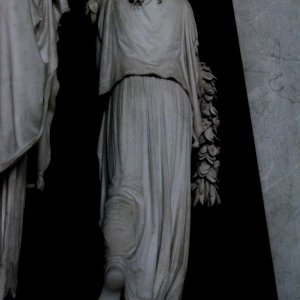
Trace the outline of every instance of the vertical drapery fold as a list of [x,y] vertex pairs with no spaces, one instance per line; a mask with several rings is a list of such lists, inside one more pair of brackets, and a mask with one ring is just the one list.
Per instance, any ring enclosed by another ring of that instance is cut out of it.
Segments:
[[192,133],[192,112],[188,96],[181,86],[174,81],[146,76],[133,76],[123,79],[112,92],[109,108],[102,127],[101,138],[99,142],[99,153],[102,169],[102,180],[107,183],[102,186],[102,197],[104,213],[102,225],[107,248],[107,268],[112,264],[119,264],[123,269],[125,276],[125,288],[126,300],[143,299],[147,300],[180,299],[187,265],[188,255],[190,216],[190,168]]
[[27,161],[25,156],[19,160],[15,165],[0,175],[0,212],[1,216],[0,221],[0,299],[2,300],[10,290],[14,297],[16,294],[18,270],[18,264],[22,238],[23,214],[25,203],[26,171]]

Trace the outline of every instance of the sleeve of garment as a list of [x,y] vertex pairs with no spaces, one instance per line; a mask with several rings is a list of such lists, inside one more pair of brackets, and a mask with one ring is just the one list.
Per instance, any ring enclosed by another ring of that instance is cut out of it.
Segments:
[[187,77],[189,87],[190,95],[190,99],[193,112],[193,131],[194,143],[198,144],[197,143],[203,131],[202,124],[202,120],[199,102],[199,88],[200,68],[198,56],[198,36],[197,27],[192,8],[187,0],[186,2],[184,13],[185,22],[185,31],[186,63]]
[[43,129],[41,137],[38,143],[38,179],[37,184],[38,188],[43,188],[43,174],[50,162],[51,157],[50,138],[50,129],[54,114],[57,94],[58,93],[59,85],[56,72],[58,65],[57,43],[58,39],[57,29],[59,24],[60,19],[63,13],[68,11],[69,9],[67,0],[31,0],[32,14],[33,26],[34,24],[36,38],[41,57],[46,67],[46,81],[44,93],[44,110]]
[[43,16],[42,10],[41,7],[41,0],[33,0],[29,1],[29,4],[31,16],[33,27],[35,29],[36,29],[42,20]]
[[104,27],[106,12],[107,4],[107,0],[97,0],[98,2],[98,7],[99,11],[98,18],[98,28],[97,32],[96,49],[97,56],[96,58],[97,68],[100,73],[101,54],[102,48],[102,42]]

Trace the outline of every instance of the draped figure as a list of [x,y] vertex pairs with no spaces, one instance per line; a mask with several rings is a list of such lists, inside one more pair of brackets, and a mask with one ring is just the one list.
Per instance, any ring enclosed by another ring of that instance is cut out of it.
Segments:
[[[201,78],[202,70],[198,57],[198,38],[196,24],[191,6],[187,0],[98,0],[99,9],[97,58],[99,71],[99,95],[109,94],[109,106],[103,117],[98,147],[101,185],[101,203],[100,222],[104,235],[106,251],[105,281],[100,300],[107,300],[119,299],[123,288],[126,300],[175,300],[181,298],[188,260],[190,225],[191,188],[191,157],[192,145],[199,148],[205,139],[203,121],[200,102],[205,92],[199,84],[205,82],[215,92],[210,82],[213,78],[205,71],[206,78]],[[199,193],[198,185],[205,179],[201,174],[201,178],[195,177],[194,190]],[[200,203],[206,202],[214,186],[208,185],[208,193]],[[92,13],[95,13],[96,1],[89,1]],[[214,203],[220,201],[214,192]]]
[[42,176],[50,161],[50,128],[55,106],[55,100],[58,89],[58,83],[56,73],[58,62],[56,45],[58,36],[57,31],[58,22],[62,14],[68,10],[67,0],[8,0],[0,0],[0,60],[1,64],[0,73],[0,300],[4,298],[9,292],[15,297],[17,284],[18,264],[22,233],[23,213],[25,201],[27,153],[33,145],[37,144],[38,150],[38,175],[37,186],[42,189],[43,185]]

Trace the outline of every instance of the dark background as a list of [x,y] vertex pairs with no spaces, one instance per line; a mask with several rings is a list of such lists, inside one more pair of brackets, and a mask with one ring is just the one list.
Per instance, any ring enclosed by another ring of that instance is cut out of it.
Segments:
[[[98,166],[96,150],[102,112],[106,104],[106,99],[97,97],[97,74],[95,68],[95,41],[96,29],[84,15],[84,1],[74,0],[70,2],[71,12],[64,15],[59,29],[60,39],[58,46],[60,63],[58,73],[61,86],[57,101],[57,108],[52,128],[52,162],[46,173],[46,189],[42,192],[28,190],[25,212],[23,241],[21,252],[17,300],[72,299],[97,300],[101,289],[104,258],[102,235],[98,224],[99,212],[99,195]],[[205,300],[224,299],[277,299],[272,263],[257,165],[247,97],[231,0],[211,0],[207,1],[191,0],[198,26],[200,46],[200,59],[210,65],[218,80],[218,105],[221,121],[220,134],[222,151],[220,177],[220,193],[224,203],[217,208],[204,208],[199,206],[192,209],[191,242],[189,264],[183,297],[184,300],[197,299]],[[29,178],[33,179],[33,166],[29,171]]]

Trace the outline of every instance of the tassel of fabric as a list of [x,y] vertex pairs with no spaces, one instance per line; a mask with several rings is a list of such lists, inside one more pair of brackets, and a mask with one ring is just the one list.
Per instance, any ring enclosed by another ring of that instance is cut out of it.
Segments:
[[97,20],[98,12],[103,1],[104,0],[88,0],[86,4],[86,15],[89,15],[92,23],[93,25]]
[[205,205],[209,207],[217,205],[222,202],[218,193],[218,175],[220,163],[219,158],[220,151],[219,140],[217,136],[217,131],[220,124],[219,115],[217,110],[214,106],[214,102],[217,98],[217,90],[215,85],[216,79],[211,70],[205,63],[199,62],[200,68],[199,93],[199,102],[202,118],[203,132],[198,141],[198,147],[195,149],[196,153],[196,170],[192,178],[192,190],[194,201],[194,207],[198,204]]

